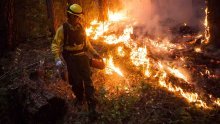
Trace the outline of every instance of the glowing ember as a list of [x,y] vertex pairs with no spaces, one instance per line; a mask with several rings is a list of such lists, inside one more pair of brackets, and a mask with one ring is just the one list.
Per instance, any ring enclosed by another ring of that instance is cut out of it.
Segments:
[[202,49],[199,47],[195,47],[194,50],[195,52],[200,53],[202,52]]
[[219,106],[220,106],[220,98],[219,98],[213,102],[215,103],[215,104]]

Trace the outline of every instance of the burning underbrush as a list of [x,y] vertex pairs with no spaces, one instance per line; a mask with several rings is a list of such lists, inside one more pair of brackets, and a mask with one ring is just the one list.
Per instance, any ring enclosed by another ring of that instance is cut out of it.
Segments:
[[[198,82],[197,78],[202,78],[201,75],[196,77],[194,76],[196,72],[194,72],[190,69],[193,67],[192,62],[187,54],[191,53],[196,56],[196,54],[203,52],[202,49],[209,39],[207,33],[205,35],[199,34],[186,35],[173,38],[168,38],[164,37],[162,38],[156,37],[147,33],[143,35],[137,21],[128,17],[125,12],[112,13],[114,12],[109,12],[109,19],[103,22],[95,20],[91,22],[89,27],[86,29],[87,35],[100,50],[102,53],[106,65],[106,69],[102,71],[98,71],[94,76],[95,83],[103,83],[102,89],[107,92],[106,97],[111,99],[118,95],[129,93],[138,96],[138,93],[134,94],[133,90],[140,85],[140,82],[150,83],[166,89],[171,92],[183,98],[187,101],[205,109],[211,109],[220,106],[219,99],[207,94],[203,89],[198,87]],[[210,72],[207,68],[205,74],[210,75]],[[187,41],[182,41],[183,39],[187,39]]]

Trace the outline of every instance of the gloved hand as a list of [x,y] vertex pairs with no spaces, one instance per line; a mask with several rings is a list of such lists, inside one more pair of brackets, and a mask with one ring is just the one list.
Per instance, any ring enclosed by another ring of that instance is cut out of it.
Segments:
[[61,61],[63,60],[57,60],[56,63],[57,68],[58,67],[61,67],[65,64]]
[[98,59],[102,59],[102,58],[99,54],[95,54],[94,57],[94,58]]

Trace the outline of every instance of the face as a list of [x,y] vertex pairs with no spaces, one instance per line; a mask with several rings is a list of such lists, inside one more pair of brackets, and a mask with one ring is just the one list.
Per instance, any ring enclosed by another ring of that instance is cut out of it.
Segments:
[[80,17],[73,15],[69,15],[69,19],[70,23],[79,23],[81,19],[80,18]]

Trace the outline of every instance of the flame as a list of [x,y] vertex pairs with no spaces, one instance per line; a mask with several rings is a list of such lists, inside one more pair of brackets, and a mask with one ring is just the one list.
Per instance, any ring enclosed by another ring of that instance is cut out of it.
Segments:
[[159,80],[160,87],[161,86],[165,88],[169,91],[180,94],[183,97],[189,102],[192,103],[197,103],[195,104],[199,107],[201,107],[209,109],[212,107],[207,106],[207,103],[198,98],[198,94],[196,93],[185,92],[181,87],[178,87],[174,85],[171,84],[173,83],[168,83],[165,81],[167,76],[166,72],[163,72]]
[[100,22],[96,20],[95,20],[90,23],[90,27],[87,27],[86,29],[86,33],[88,37],[89,35],[91,39],[96,40],[100,38],[103,38],[103,36],[105,39],[106,42],[111,40],[118,41],[115,39],[117,39],[115,35],[115,37],[113,36],[109,37],[104,37],[104,36],[104,32],[105,33],[109,31],[109,27],[116,22],[121,21],[126,18],[126,14],[125,14],[122,12],[114,13],[110,11],[108,13],[109,20],[108,21]]
[[167,68],[171,74],[175,75],[174,76],[184,80],[184,81],[188,82],[187,76],[184,75],[180,70],[169,67],[167,67]]
[[202,49],[199,47],[195,47],[194,50],[195,52],[200,53],[202,52]]
[[117,50],[119,56],[124,57],[125,55],[125,53],[122,46],[119,46]]
[[215,100],[214,103],[219,106],[220,106],[220,98],[219,98]]
[[[195,103],[195,105],[201,107],[209,109],[211,107],[207,105],[207,103],[200,98],[199,93],[195,92],[191,92],[185,91],[179,86],[174,85],[172,82],[168,82],[169,78],[169,74],[171,74],[177,78],[183,80],[189,84],[188,72],[182,69],[178,68],[174,68],[170,66],[170,64],[163,61],[158,60],[154,58],[149,58],[151,51],[158,53],[162,56],[166,53],[171,54],[175,50],[180,50],[185,48],[185,46],[180,44],[175,44],[171,42],[167,38],[162,39],[158,38],[152,39],[146,36],[145,38],[141,39],[142,43],[138,44],[131,36],[134,31],[134,27],[133,29],[135,23],[131,23],[128,21],[128,17],[125,11],[114,12],[108,11],[108,19],[103,22],[98,22],[100,21],[95,20],[91,22],[89,27],[86,28],[86,33],[89,38],[97,41],[106,43],[106,45],[114,45],[116,46],[120,44],[121,46],[112,49],[117,51],[117,57],[123,57],[130,54],[129,60],[134,66],[143,71],[143,75],[148,78],[154,78],[158,80],[158,85],[165,88],[169,91],[181,96],[185,99],[190,103]],[[118,61],[113,59],[113,55],[108,55],[109,57],[108,59],[104,59],[106,63],[106,68],[105,70],[106,74],[111,74],[116,73],[122,77],[124,77],[124,75],[120,69],[120,68],[115,66],[114,61]],[[206,9],[206,17],[204,23],[205,29],[206,27],[205,39],[204,43],[208,42],[210,37],[209,30],[207,14],[208,14],[208,9]],[[124,85],[125,84],[120,84],[119,89],[129,90],[129,87]],[[212,105],[215,104],[220,105],[220,99],[216,99],[215,101],[212,101]],[[183,63],[186,61],[184,57],[179,57],[179,61]],[[202,52],[202,50],[199,46],[194,49],[197,52]],[[197,39],[202,37],[201,33],[200,35],[196,36]],[[124,47],[123,46],[131,50],[124,51]],[[210,74],[210,72],[206,71],[205,74]],[[112,83],[111,86],[116,84]],[[187,26],[186,22],[184,25]]]
[[147,55],[147,51],[146,47],[142,48],[140,47],[138,48],[132,49],[131,55],[130,56],[131,60],[135,66],[138,66],[143,65],[148,63]]
[[147,42],[153,47],[154,47],[156,51],[158,51],[163,52],[161,51],[166,52],[170,52],[172,50],[177,48],[178,49],[183,49],[183,47],[182,46],[178,46],[172,43],[170,43],[168,39],[164,39],[162,42],[158,42],[161,40],[159,38],[158,41],[147,38],[146,41]]
[[148,63],[147,66],[145,70],[145,75],[146,77],[150,77],[151,75],[150,67],[150,63],[148,59]]
[[114,65],[113,58],[111,55],[108,60],[104,59],[104,62],[105,60],[107,64],[105,65],[107,65],[106,68],[106,74],[113,74],[113,71],[117,73],[119,75],[123,77],[124,77],[124,76],[120,69]]
[[208,24],[208,12],[209,14],[208,9],[207,7],[205,10],[206,17],[205,18],[204,24],[205,28],[205,41],[203,41],[203,43],[208,44],[210,40],[210,28]]
[[116,13],[109,11],[108,13],[108,17],[109,21],[117,22],[120,21],[124,20],[128,17],[123,13],[125,12],[114,12]]

